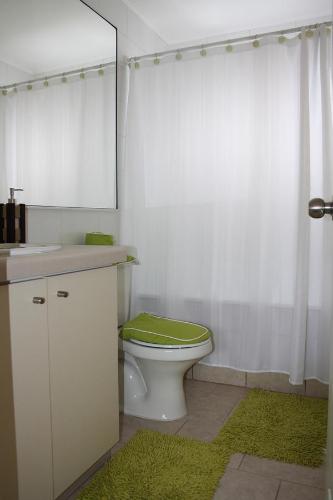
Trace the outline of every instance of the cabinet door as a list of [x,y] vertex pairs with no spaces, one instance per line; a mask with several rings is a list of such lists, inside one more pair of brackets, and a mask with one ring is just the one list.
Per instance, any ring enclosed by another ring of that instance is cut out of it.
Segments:
[[118,365],[117,361],[118,345],[117,319],[116,268],[103,268],[48,278],[51,395],[54,479],[54,497],[58,496],[115,444],[119,437],[118,390]]
[[44,500],[52,498],[52,469],[50,404],[49,383],[48,349],[47,306],[46,296],[47,292],[46,280],[39,280],[9,285],[10,331],[11,354],[12,360],[12,377],[15,421],[15,425],[18,495],[19,500]]

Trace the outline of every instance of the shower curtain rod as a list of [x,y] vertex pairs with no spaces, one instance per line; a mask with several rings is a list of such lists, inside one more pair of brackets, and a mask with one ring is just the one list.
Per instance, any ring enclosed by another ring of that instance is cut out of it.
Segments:
[[4,86],[0,86],[0,90],[9,90],[15,87],[19,87],[36,83],[40,82],[44,82],[53,79],[76,75],[87,72],[102,69],[106,67],[115,66],[117,62],[113,61],[112,62],[91,66],[60,73],[54,74],[49,76],[39,77],[34,79],[21,82],[18,82]]
[[133,62],[137,62],[148,59],[153,59],[162,57],[174,54],[193,51],[202,49],[213,48],[236,43],[241,42],[253,41],[267,36],[281,36],[293,33],[297,33],[303,30],[312,30],[324,25],[328,26],[332,26],[332,21],[327,21],[319,23],[282,30],[263,33],[230,39],[223,40],[218,42],[204,43],[192,46],[167,50],[165,51],[157,52],[140,56],[127,58],[129,63]]

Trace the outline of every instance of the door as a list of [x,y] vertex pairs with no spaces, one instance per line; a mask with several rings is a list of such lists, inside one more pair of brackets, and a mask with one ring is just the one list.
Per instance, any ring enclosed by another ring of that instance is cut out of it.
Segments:
[[[328,425],[327,454],[327,500],[333,500],[333,331],[332,333],[330,343],[330,367],[329,390],[329,402]],[[314,218],[320,218],[327,214],[333,216],[333,202],[326,202],[318,197],[310,201],[309,206],[309,215]]]
[[327,474],[328,500],[333,500],[333,333],[331,337],[330,354],[330,368],[329,391],[329,405],[328,428],[328,443]]
[[119,438],[118,387],[118,349],[116,283],[116,267],[85,271],[48,278],[50,367],[53,449],[54,485],[54,498],[59,495],[116,443]]

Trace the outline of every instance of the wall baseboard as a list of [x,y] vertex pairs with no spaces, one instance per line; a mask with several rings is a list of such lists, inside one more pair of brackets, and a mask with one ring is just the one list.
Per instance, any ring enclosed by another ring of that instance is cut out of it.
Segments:
[[195,380],[252,388],[259,388],[273,391],[306,395],[312,397],[328,398],[328,385],[322,383],[315,379],[306,380],[303,384],[295,386],[289,383],[289,375],[282,373],[275,373],[271,372],[257,373],[247,372],[219,366],[212,366],[198,363],[193,366],[193,372],[189,371],[186,378],[192,378]]

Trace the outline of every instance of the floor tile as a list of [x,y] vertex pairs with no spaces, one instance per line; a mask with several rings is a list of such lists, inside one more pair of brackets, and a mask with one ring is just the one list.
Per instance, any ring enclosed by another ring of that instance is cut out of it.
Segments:
[[317,468],[313,468],[271,460],[261,458],[253,456],[245,455],[240,467],[240,470],[259,474],[283,480],[319,488],[324,488],[325,482],[325,470],[324,466]]
[[247,394],[247,390],[230,386],[223,386],[215,383],[215,387],[211,388],[209,392],[200,392],[196,394],[190,391],[186,391],[186,398],[188,410],[188,416],[190,420],[193,417],[205,417],[206,415],[210,415],[222,425],[229,416],[232,411]]
[[[315,469],[236,453],[232,456],[213,500],[324,500],[323,492],[325,475],[324,467]],[[240,401],[246,397],[248,388],[186,379],[184,384],[188,408],[188,414],[185,418],[171,422],[161,422],[143,419],[127,415],[120,415],[120,441],[111,449],[111,456],[118,452],[139,429],[150,429],[169,434],[175,434],[205,441],[212,441],[216,436],[225,422],[236,408]],[[72,500],[77,497],[73,495]]]
[[272,373],[268,372],[260,373],[253,373],[247,372],[247,387],[254,388],[260,388],[280,392],[292,393],[305,394],[305,384],[299,385],[293,385],[289,383],[289,376],[285,374],[281,373]]
[[229,384],[237,386],[246,386],[246,372],[241,371],[223,367],[210,366],[198,363],[193,366],[193,377],[194,379],[212,382],[217,382],[221,384]]
[[208,442],[212,441],[218,433],[221,427],[223,422],[215,416],[210,415],[206,414],[205,416],[191,416],[184,424],[177,433],[177,435],[183,436]]
[[305,381],[306,393],[307,396],[323,398],[328,399],[329,387],[329,385],[320,382],[315,379],[309,379]]
[[227,469],[227,470],[221,480],[218,488],[214,496],[214,500],[275,500],[278,490],[280,484],[279,480],[237,470]]
[[239,387],[231,385],[219,384],[214,384],[212,393],[225,397],[226,398],[234,398],[235,400],[239,400],[244,398],[248,393],[250,389],[243,387]]
[[184,382],[184,388],[187,395],[192,395],[207,394],[213,392],[213,391],[218,384],[213,383],[209,382],[197,381],[198,380],[185,379]]
[[233,409],[237,403],[233,401],[228,400],[218,396],[214,394],[209,394],[209,395],[187,398],[188,416],[189,418],[194,417],[208,415],[212,415],[222,424]]
[[276,500],[325,500],[325,492],[323,489],[319,489],[303,485],[292,483],[282,481],[280,487],[279,492]]
[[244,455],[240,453],[235,453],[237,454],[232,455],[227,467],[233,469],[238,469],[244,457]]
[[[211,394],[210,398],[216,398],[220,405],[232,407],[236,407],[240,402],[242,400],[247,396],[249,390],[246,388],[217,384],[214,388]],[[218,407],[218,403],[215,401],[215,406]]]

